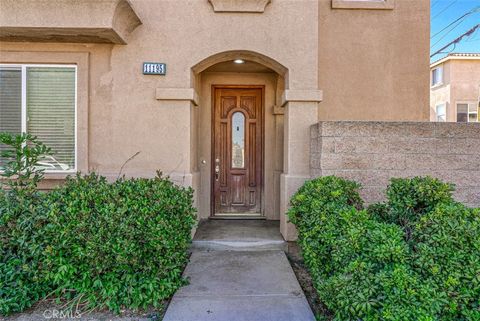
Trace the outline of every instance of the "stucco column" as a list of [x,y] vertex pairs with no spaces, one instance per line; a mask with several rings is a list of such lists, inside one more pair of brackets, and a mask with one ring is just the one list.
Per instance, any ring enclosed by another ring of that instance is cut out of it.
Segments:
[[306,180],[310,178],[310,126],[318,122],[318,104],[322,98],[322,92],[318,90],[286,90],[283,96],[283,103],[285,107],[284,130],[284,171],[281,176],[280,185],[280,230],[284,238],[288,241],[294,241],[297,237],[295,226],[289,222],[286,213],[288,209],[290,198]]
[[156,88],[156,99],[169,106],[172,112],[176,114],[175,120],[178,122],[175,127],[178,128],[178,132],[171,132],[171,139],[175,140],[178,149],[181,153],[179,162],[172,164],[171,172],[167,173],[174,182],[182,186],[194,188],[194,205],[197,206],[198,202],[199,178],[197,154],[196,152],[198,141],[197,143],[198,127],[197,123],[198,113],[198,96],[195,90],[191,88]]

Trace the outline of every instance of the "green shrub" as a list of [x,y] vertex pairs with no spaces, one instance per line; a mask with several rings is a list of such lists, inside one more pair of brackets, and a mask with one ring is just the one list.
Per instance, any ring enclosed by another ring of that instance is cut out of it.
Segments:
[[347,207],[353,207],[359,209],[363,209],[363,202],[358,192],[360,185],[354,182],[333,176],[328,176],[308,181],[298,190],[291,200],[291,208],[288,213],[289,218],[292,223],[296,224],[301,230],[304,226],[308,228],[318,220],[323,217],[319,214],[329,215],[332,211],[324,211],[328,207],[333,207],[337,209]]
[[442,316],[444,320],[480,320],[480,209],[469,209],[459,204],[448,204],[439,206],[421,218],[414,228],[412,238],[415,249],[413,263],[416,269],[421,273],[425,280],[436,285],[436,291],[440,293],[445,297],[446,301],[442,308]]
[[37,192],[37,186],[44,174],[34,166],[42,155],[49,152],[48,148],[29,135],[13,136],[3,133],[0,140],[11,148],[1,156],[8,158],[3,175],[8,179],[8,187],[0,193],[0,316],[24,310],[49,294],[65,300],[66,305],[72,307],[79,304],[85,309],[106,307],[117,312],[122,307],[133,309],[159,305],[184,283],[181,273],[188,259],[187,249],[191,240],[191,231],[196,221],[192,190],[179,187],[159,174],[155,179],[119,179],[112,183],[95,174],[68,178],[65,184],[48,193]]
[[336,320],[406,321],[415,320],[427,321],[440,320],[480,320],[480,236],[479,209],[468,209],[452,200],[452,185],[430,178],[394,179],[388,189],[388,201],[383,204],[370,205],[366,211],[359,210],[362,203],[357,191],[359,184],[332,177],[324,177],[306,183],[292,198],[289,218],[298,226],[299,242],[306,265],[309,269],[320,298],[333,313]]
[[390,220],[389,213],[389,208],[387,204],[383,203],[373,203],[375,204],[371,204],[367,207],[367,211],[371,216],[371,217],[381,222],[387,222]]
[[388,199],[387,204],[389,209],[386,213],[386,221],[400,225],[404,227],[411,228],[414,223],[422,216],[431,211],[438,205],[452,203],[453,199],[452,193],[454,190],[454,185],[442,182],[438,179],[429,177],[417,177],[413,178],[393,178],[387,188],[386,194]]
[[45,252],[45,265],[49,272],[45,277],[55,288],[55,294],[72,302],[87,302],[90,307],[106,307],[116,312],[123,306],[131,308],[144,308],[150,305],[157,306],[165,299],[171,296],[183,283],[181,273],[188,259],[187,251],[191,238],[191,231],[195,223],[192,190],[178,187],[169,180],[160,176],[154,179],[121,179],[109,184],[106,179],[95,174],[68,179],[63,187],[56,189],[46,196],[47,212],[49,224],[46,232],[49,238],[49,246]]
[[0,190],[0,315],[8,314],[26,309],[45,295],[51,289],[42,276],[43,267],[42,262],[42,254],[45,247],[45,240],[42,230],[45,223],[45,213],[42,209],[43,196],[37,190],[37,185],[43,176],[43,171],[35,169],[35,165],[40,158],[48,154],[50,150],[33,136],[26,134],[15,136],[5,133],[0,133],[0,143],[7,146],[7,150],[2,151],[1,156],[5,162],[1,175],[6,181],[7,188]]
[[38,140],[36,136],[24,133],[19,135],[15,135],[8,133],[0,133],[0,143],[8,147],[2,151],[0,155],[4,160],[5,164],[0,169],[4,172],[0,175],[7,179],[7,183],[11,189],[19,190],[22,189],[35,194],[37,185],[43,177],[43,170],[38,170],[36,166],[39,160],[44,157],[51,154],[51,149]]
[[[288,214],[290,221],[296,225],[299,232],[299,243],[303,250],[303,256],[305,260],[314,274],[319,274],[327,273],[333,268],[331,258],[332,248],[335,244],[325,242],[321,242],[318,233],[334,233],[338,230],[336,224],[340,222],[336,220],[337,214],[342,210],[347,210],[351,208],[361,208],[363,203],[358,193],[359,184],[332,176],[328,176],[306,182],[292,198],[290,208]],[[314,264],[309,264],[309,262],[321,262],[321,266]],[[321,229],[327,226],[329,223],[329,228]]]

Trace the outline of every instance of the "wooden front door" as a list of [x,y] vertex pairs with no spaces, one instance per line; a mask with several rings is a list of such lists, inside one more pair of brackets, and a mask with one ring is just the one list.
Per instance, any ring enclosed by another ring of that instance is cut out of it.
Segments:
[[214,215],[261,215],[261,210],[263,167],[263,87],[257,87],[213,86],[214,103],[212,120],[213,136],[212,166],[213,194],[212,206]]

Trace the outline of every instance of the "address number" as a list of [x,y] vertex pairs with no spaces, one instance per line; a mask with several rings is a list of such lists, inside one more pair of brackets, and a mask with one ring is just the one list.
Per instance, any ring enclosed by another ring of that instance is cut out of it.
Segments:
[[165,75],[166,73],[166,64],[162,63],[143,63],[143,74],[146,75]]

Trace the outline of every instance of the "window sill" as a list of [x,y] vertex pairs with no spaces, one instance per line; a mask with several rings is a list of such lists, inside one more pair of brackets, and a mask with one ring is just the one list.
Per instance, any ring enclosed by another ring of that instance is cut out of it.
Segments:
[[365,9],[390,10],[394,9],[395,5],[394,0],[332,0],[332,9]]
[[438,83],[434,85],[431,86],[431,89],[436,89],[444,86],[444,85],[443,81],[442,83]]
[[266,7],[270,2],[270,0],[212,0],[208,0],[212,5],[215,12],[227,12],[250,13],[263,13]]

